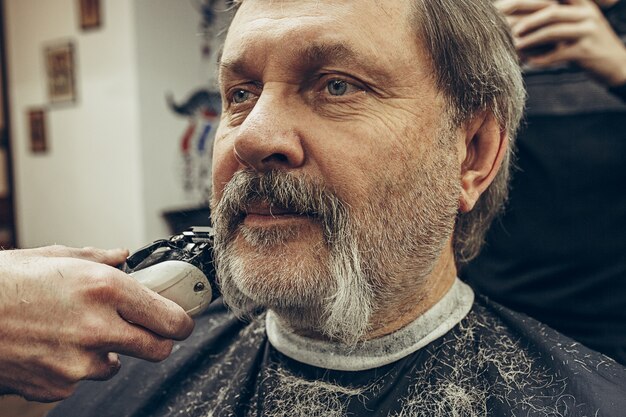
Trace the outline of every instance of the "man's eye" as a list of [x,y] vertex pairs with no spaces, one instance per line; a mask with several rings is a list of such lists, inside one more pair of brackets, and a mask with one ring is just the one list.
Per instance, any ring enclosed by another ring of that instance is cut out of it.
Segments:
[[236,104],[240,104],[244,103],[248,100],[250,99],[251,92],[241,89],[235,91],[232,97],[232,101]]
[[235,104],[242,104],[248,101],[252,98],[252,93],[249,91],[240,89],[235,91],[233,94],[232,101]]
[[335,79],[329,81],[327,85],[327,90],[330,95],[337,96],[341,96],[346,94],[350,85],[344,80]]

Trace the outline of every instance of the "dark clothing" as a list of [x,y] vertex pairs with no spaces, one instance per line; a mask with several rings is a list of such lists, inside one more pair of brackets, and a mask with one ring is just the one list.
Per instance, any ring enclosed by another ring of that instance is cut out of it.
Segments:
[[[509,202],[503,215],[491,225],[483,252],[461,272],[461,277],[480,292],[517,311],[522,311],[590,347],[607,354],[626,365],[626,240],[622,224],[626,219],[626,110],[624,88],[614,90],[615,95],[588,77],[583,71],[572,66],[546,70],[528,70],[525,75],[529,96],[527,116],[517,140],[517,168],[513,175]],[[626,1],[622,1],[606,13],[619,35],[626,36]]]
[[363,371],[336,371],[302,364],[278,352],[267,340],[263,315],[247,324],[237,320],[218,302],[198,320],[194,334],[187,341],[177,344],[171,358],[157,365],[125,357],[120,374],[109,382],[84,382],[75,394],[52,411],[49,417],[267,416],[457,416],[474,415],[501,416],[567,416],[614,417],[623,416],[626,409],[626,368],[603,356],[593,352],[533,320],[479,297],[468,315],[448,333],[415,352],[389,365]]

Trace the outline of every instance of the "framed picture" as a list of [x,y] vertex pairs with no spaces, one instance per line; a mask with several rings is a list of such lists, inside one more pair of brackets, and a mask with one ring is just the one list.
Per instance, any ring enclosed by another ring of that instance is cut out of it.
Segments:
[[75,71],[75,49],[73,43],[69,42],[68,43],[53,45],[45,48],[45,62],[47,78],[48,94],[50,103],[76,102]]
[[46,110],[43,108],[33,108],[28,110],[27,119],[28,117],[28,123],[30,143],[30,148],[33,153],[46,153],[48,149],[47,145],[46,130]]
[[87,30],[99,28],[101,25],[101,11],[100,0],[77,0],[79,4],[79,14],[80,26],[83,30]]

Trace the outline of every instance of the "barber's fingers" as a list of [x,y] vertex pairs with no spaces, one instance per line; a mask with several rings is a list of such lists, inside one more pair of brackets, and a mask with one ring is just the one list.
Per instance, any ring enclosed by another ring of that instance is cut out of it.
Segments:
[[541,45],[555,44],[561,42],[575,42],[588,34],[592,30],[586,22],[576,23],[566,23],[548,26],[537,30],[521,38],[517,38],[515,41],[516,48],[521,51]]
[[99,263],[103,263],[112,266],[116,266],[123,263],[129,254],[128,249],[101,249],[92,247],[76,248],[59,245],[53,245],[44,247],[11,251],[13,255],[22,256],[64,257],[80,259]]
[[152,332],[169,339],[182,340],[190,336],[195,323],[182,307],[140,284],[132,278],[120,272],[126,279],[120,280],[124,290],[118,294],[117,311],[122,318],[145,328]]
[[527,14],[532,13],[555,4],[555,0],[498,0],[493,3],[499,11],[506,16],[518,14]]
[[588,5],[596,6],[596,4],[594,1],[590,0],[564,0],[564,3],[572,5],[577,5],[581,6]]
[[[576,44],[559,43],[555,47],[555,48],[541,55],[531,56],[526,59],[526,63],[539,67],[547,67],[551,66],[579,60],[583,57],[589,56],[585,49]],[[605,77],[606,79],[610,78],[610,74],[605,76],[601,71],[594,72],[593,69],[589,69],[593,72],[597,74],[598,78]],[[607,67],[606,71],[610,70],[609,66],[601,65],[602,68]]]
[[104,353],[95,354],[92,366],[88,373],[84,378],[88,380],[103,381],[110,379],[118,373],[121,367],[121,362],[117,353],[111,352],[104,352]]
[[171,300],[165,298],[141,284],[132,277],[115,268],[103,265],[76,260],[75,263],[85,265],[84,276],[88,276],[89,280],[81,280],[81,297],[86,305],[97,305],[102,306],[124,320],[131,322],[165,338],[181,340],[189,336],[193,330],[194,322],[184,309]]
[[35,401],[43,403],[51,403],[66,399],[73,394],[77,386],[77,382],[69,384],[61,382],[59,379],[52,381],[38,375],[34,375],[26,382],[24,382],[15,384],[15,390],[20,396],[29,401]]
[[[68,258],[57,258],[57,262],[63,262],[67,270],[77,275],[78,279],[73,288],[75,298],[82,304],[85,312],[92,312],[101,314],[99,319],[106,319],[105,315],[124,319],[165,338],[181,340],[189,336],[193,330],[194,322],[184,309],[172,301],[165,298],[144,286],[132,277],[117,269],[109,266]],[[96,322],[93,326],[97,329],[104,327],[103,323]],[[91,306],[91,310],[84,309]]]
[[[82,380],[92,380],[103,381],[111,378],[118,373],[121,367],[121,363],[118,354],[113,352],[104,352],[96,350],[85,350],[81,349],[74,352],[74,357],[68,359],[68,361],[56,364],[56,376],[54,379],[59,386],[71,387]],[[51,369],[54,369],[51,363]]]
[[154,362],[162,361],[170,355],[173,347],[173,341],[162,337],[131,323],[125,323],[125,326],[119,326],[116,334],[111,334],[110,339],[103,344],[103,348],[117,353],[142,359]]
[[118,355],[114,353],[104,353],[93,350],[74,349],[69,346],[64,356],[47,356],[40,361],[37,371],[30,374],[28,378],[15,384],[16,391],[27,399],[42,402],[52,402],[64,399],[72,395],[78,383],[82,380],[95,380],[102,381],[112,378],[119,370],[121,365]]
[[573,7],[564,7],[557,6],[545,8],[521,19],[512,27],[512,34],[517,37],[522,37],[536,30],[558,24],[569,23],[576,23],[585,20],[589,15],[589,10],[585,8]]
[[90,261],[106,264],[112,266],[117,266],[125,262],[126,258],[130,255],[128,249],[103,249],[91,247],[86,247],[78,249],[74,257]]
[[[68,380],[98,377],[104,378],[119,365],[117,356],[107,354],[113,352],[151,361],[161,361],[170,355],[174,342],[168,337],[161,336],[138,324],[129,322],[114,312],[108,312],[104,314],[100,311],[87,313],[80,318],[81,322],[80,326],[72,331],[69,339],[72,340],[70,348],[76,351],[76,358],[69,360],[69,364],[65,365],[70,369]],[[85,358],[90,358],[86,364]],[[63,372],[68,372],[62,367]]]

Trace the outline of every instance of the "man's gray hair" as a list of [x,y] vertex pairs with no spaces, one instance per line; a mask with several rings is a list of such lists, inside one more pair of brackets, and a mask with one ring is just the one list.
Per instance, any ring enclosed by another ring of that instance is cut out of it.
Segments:
[[[520,66],[507,23],[489,0],[413,0],[416,13],[412,16],[417,37],[429,53],[437,86],[444,94],[450,109],[449,116],[454,128],[458,127],[475,115],[483,111],[491,112],[496,118],[502,130],[507,132],[509,142],[503,163],[493,182],[481,196],[471,212],[458,214],[454,231],[454,253],[457,266],[461,266],[477,256],[484,242],[485,233],[493,219],[501,210],[508,196],[508,186],[515,135],[524,110],[525,93]],[[244,0],[233,0],[233,4],[238,7]]]
[[457,266],[464,264],[477,256],[482,246],[487,228],[506,202],[515,135],[524,109],[525,92],[519,63],[507,23],[489,0],[414,0],[415,8],[414,23],[418,36],[430,55],[438,88],[443,92],[449,105],[451,121],[456,128],[481,111],[489,111],[495,116],[502,130],[507,132],[509,142],[502,166],[491,185],[481,196],[471,212],[458,214],[454,232],[454,253]]

